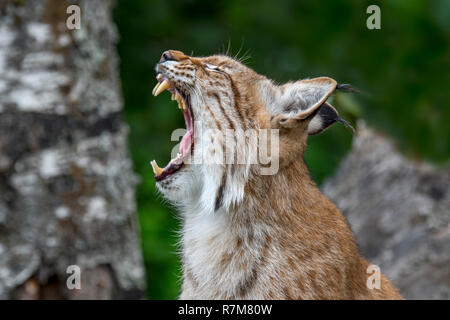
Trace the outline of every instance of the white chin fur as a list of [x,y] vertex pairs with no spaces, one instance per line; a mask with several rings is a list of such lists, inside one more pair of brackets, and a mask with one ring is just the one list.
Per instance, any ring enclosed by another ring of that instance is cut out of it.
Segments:
[[[157,186],[162,195],[173,204],[186,210],[193,211],[199,214],[211,214],[218,210],[217,205],[217,200],[219,193],[220,186],[224,184],[219,206],[220,210],[227,210],[232,206],[239,204],[244,199],[244,193],[245,185],[249,178],[250,172],[250,165],[244,165],[204,164],[185,164],[181,169],[172,175],[157,183]],[[231,166],[236,166],[233,170]]]
[[230,206],[239,204],[244,199],[244,190],[248,175],[249,168],[245,166],[241,166],[235,170],[235,174],[232,177],[229,167],[214,164],[212,165],[186,165],[176,173],[157,183],[157,187],[160,193],[175,206],[183,208],[190,208],[200,214],[213,214],[216,210],[216,202],[224,171],[227,170],[225,186],[223,190],[223,195],[221,199],[220,206],[220,210],[228,210]]
[[200,183],[199,175],[194,173],[199,169],[197,165],[184,165],[180,170],[160,181],[156,183],[157,188],[162,195],[173,204],[179,206],[185,204],[186,200],[194,198],[198,194]]

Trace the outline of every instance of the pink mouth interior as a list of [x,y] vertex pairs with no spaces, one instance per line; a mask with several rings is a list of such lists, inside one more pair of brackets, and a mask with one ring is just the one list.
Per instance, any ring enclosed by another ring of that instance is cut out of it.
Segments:
[[[186,128],[187,132],[183,137],[180,143],[179,155],[171,160],[163,169],[163,172],[158,175],[155,175],[155,179],[159,181],[174,173],[180,169],[184,165],[185,161],[192,150],[192,148],[194,141],[194,129],[193,120],[190,107],[187,102],[184,98],[177,90],[173,83],[169,81],[170,86],[167,90],[173,94],[177,93],[183,100],[186,110],[181,109],[185,120]],[[157,79],[161,83],[164,79],[164,77],[158,74]]]
[[184,135],[180,144],[180,152],[182,156],[184,156],[188,154],[190,150],[191,146],[193,142],[193,132],[192,119],[189,111],[183,111],[183,113],[186,125],[187,133]]
[[186,160],[188,160],[188,155],[192,152],[194,143],[194,126],[191,107],[190,109],[189,101],[186,101],[185,97],[181,94],[170,80],[165,78],[160,72],[156,77],[156,78],[160,83],[166,80],[169,82],[169,88],[166,89],[173,95],[176,95],[176,100],[182,99],[184,101],[177,103],[183,114],[187,132],[186,133],[181,140],[180,145],[180,149],[178,155],[170,161],[158,175],[157,175],[155,170],[155,177],[156,181],[160,181],[164,179],[168,176],[173,174],[182,168]]

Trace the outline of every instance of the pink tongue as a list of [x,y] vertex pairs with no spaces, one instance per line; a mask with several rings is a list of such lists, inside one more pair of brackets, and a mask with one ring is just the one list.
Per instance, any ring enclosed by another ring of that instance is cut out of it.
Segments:
[[180,151],[180,152],[183,156],[188,152],[192,142],[193,131],[191,130],[189,130],[183,137],[181,142]]

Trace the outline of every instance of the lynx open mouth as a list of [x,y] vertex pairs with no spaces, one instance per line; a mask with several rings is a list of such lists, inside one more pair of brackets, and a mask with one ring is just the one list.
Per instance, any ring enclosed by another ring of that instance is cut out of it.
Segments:
[[167,90],[172,94],[171,99],[177,101],[179,109],[182,111],[185,120],[187,133],[183,137],[180,144],[180,149],[176,157],[170,160],[170,162],[163,168],[159,167],[155,160],[151,161],[151,163],[155,176],[154,175],[156,181],[160,181],[173,174],[182,168],[186,159],[190,154],[193,149],[194,137],[194,133],[193,116],[188,97],[177,89],[174,84],[160,73],[158,73],[156,78],[158,82],[151,93],[155,96],[158,96],[163,91]]

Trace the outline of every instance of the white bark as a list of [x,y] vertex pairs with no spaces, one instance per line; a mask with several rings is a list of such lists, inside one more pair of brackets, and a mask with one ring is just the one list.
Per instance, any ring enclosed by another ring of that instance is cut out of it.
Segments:
[[[112,1],[67,1],[57,0],[16,2],[0,0],[0,298],[98,298],[141,297],[145,281],[136,220],[135,193],[136,180],[127,149],[127,127],[123,124],[120,114],[122,103],[117,68],[117,56],[115,51],[116,31],[111,19]],[[68,290],[66,286],[66,267],[74,264],[81,267],[82,290]],[[79,5],[82,12],[80,30],[68,30],[66,8],[71,4]]]

